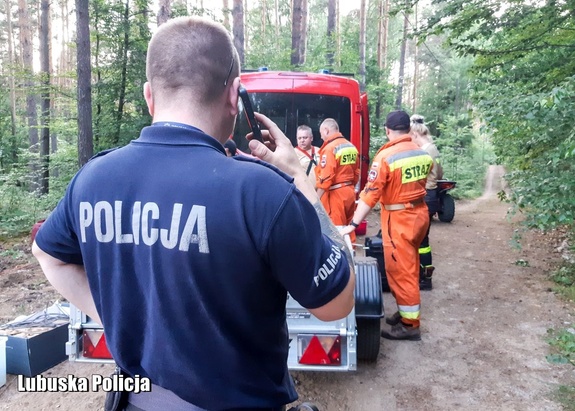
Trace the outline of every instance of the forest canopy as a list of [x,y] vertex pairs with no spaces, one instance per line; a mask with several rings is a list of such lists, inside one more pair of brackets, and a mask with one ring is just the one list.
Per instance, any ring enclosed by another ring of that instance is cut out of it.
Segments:
[[73,175],[95,152],[126,144],[138,136],[140,129],[151,122],[142,94],[147,44],[155,28],[172,17],[197,14],[222,22],[232,34],[244,68],[255,69],[264,65],[274,70],[315,71],[322,69],[353,74],[369,97],[372,154],[386,141],[382,123],[386,113],[397,108],[423,115],[441,152],[446,176],[458,181],[457,197],[472,197],[480,194],[486,165],[497,162],[505,165],[510,189],[506,199],[523,212],[530,224],[544,229],[561,224],[572,228],[575,209],[573,166],[575,143],[573,129],[575,28],[572,1],[523,1],[437,0],[422,2],[407,0],[362,0],[354,2],[331,0],[225,0],[221,2],[193,1],[97,0],[88,2],[63,0],[5,0],[0,11],[0,107],[0,236],[7,237],[28,231],[35,221],[46,216],[54,206]]

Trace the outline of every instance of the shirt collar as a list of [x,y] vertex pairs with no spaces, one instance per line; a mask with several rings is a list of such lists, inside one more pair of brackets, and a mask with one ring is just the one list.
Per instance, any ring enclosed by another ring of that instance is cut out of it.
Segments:
[[225,150],[222,144],[214,138],[206,134],[198,128],[189,125],[178,123],[159,122],[142,129],[139,138],[133,141],[133,143],[153,144],[183,146],[200,146],[208,148],[212,148],[220,152],[225,155]]

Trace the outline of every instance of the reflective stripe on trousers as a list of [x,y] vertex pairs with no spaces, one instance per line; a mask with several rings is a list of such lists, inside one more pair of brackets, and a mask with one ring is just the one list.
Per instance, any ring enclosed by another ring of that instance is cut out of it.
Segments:
[[429,246],[425,247],[420,247],[419,250],[420,262],[421,266],[426,267],[432,266],[432,259],[431,248],[432,247]]
[[398,306],[399,312],[401,317],[405,319],[412,320],[418,320],[420,316],[420,305],[411,306],[399,305]]

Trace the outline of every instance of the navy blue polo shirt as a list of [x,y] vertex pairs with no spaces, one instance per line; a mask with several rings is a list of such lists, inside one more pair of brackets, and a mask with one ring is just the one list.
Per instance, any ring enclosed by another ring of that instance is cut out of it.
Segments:
[[[320,230],[319,220],[313,207],[294,185],[292,179],[265,162],[239,157],[226,157],[222,145],[213,138],[190,126],[173,124],[145,127],[138,138],[126,146],[91,160],[73,178],[64,197],[38,232],[36,242],[43,251],[64,262],[84,265],[98,312],[103,322],[109,348],[116,362],[130,374],[150,377],[152,382],[169,390],[194,405],[211,410],[245,407],[274,407],[294,401],[297,395],[287,369],[288,338],[285,314],[287,291],[304,307],[317,308],[327,303],[344,289],[350,277],[347,259]],[[335,266],[329,275],[321,267],[327,262]]]

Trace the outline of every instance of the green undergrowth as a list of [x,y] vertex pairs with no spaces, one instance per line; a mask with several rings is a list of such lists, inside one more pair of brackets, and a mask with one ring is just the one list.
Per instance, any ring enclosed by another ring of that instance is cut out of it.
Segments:
[[575,387],[561,386],[558,390],[556,394],[557,399],[563,406],[563,411],[575,411]]
[[548,332],[549,337],[548,341],[552,349],[551,348],[552,353],[547,356],[547,360],[551,363],[558,364],[570,364],[575,366],[575,328],[566,328],[568,329],[556,330],[550,329]]
[[562,265],[551,274],[551,278],[555,283],[554,291],[564,297],[570,301],[575,302],[575,263],[565,263]]
[[[547,360],[553,364],[570,364],[575,367],[575,324],[568,324],[567,328],[558,330],[552,329],[548,330],[548,339],[551,349],[551,353],[547,356]],[[551,273],[550,277],[555,284],[552,290],[567,300],[575,302],[575,263],[564,263]],[[554,393],[555,399],[562,404],[563,410],[570,411],[575,411],[575,386],[571,386],[561,385]]]
[[562,384],[553,394],[554,399],[562,405],[563,411],[575,411],[575,387],[566,386]]

